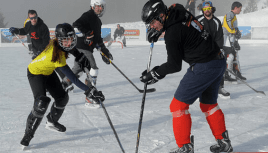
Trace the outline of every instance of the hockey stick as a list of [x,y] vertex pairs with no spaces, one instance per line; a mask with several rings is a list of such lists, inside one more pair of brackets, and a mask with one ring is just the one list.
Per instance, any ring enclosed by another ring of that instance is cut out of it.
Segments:
[[101,101],[102,100],[99,100],[100,104],[102,107],[106,116],[111,127],[117,140],[120,147],[123,153],[125,153],[125,152],[121,143],[117,134],[117,132],[116,132],[111,120],[108,114],[104,105]]
[[[148,82],[144,83],[144,89],[142,101],[140,115],[139,124],[137,137],[136,148],[136,153],[138,153],[138,149],[139,145],[140,137],[142,122],[144,109],[145,103],[146,91],[147,87],[147,83]],[[147,72],[151,71],[150,70],[150,67],[152,55],[153,47],[154,47],[154,43],[151,43],[150,48],[150,52],[149,61],[147,67]]]
[[243,83],[245,84],[257,93],[260,93],[266,96],[267,95],[263,92],[265,91],[259,91],[250,86],[249,84],[240,78],[232,71],[228,69],[225,69],[232,74],[237,78]]
[[[125,75],[110,59],[101,51],[99,49],[98,52],[99,50],[101,54],[107,59],[108,59],[113,66],[127,79],[140,93],[143,93],[145,91],[140,89]],[[156,91],[155,90],[155,88],[150,88],[152,89],[146,89],[146,92],[149,93]]]
[[16,37],[22,44],[28,51],[29,49],[28,48],[22,41],[18,36],[17,34],[14,34]]

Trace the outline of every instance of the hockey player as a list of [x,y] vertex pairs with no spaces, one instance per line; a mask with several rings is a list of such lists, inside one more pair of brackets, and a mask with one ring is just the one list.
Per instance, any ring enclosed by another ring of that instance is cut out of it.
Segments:
[[[243,80],[246,80],[246,78],[241,75],[241,68],[240,68],[238,52],[236,51],[240,50],[240,48],[237,41],[241,36],[241,34],[238,28],[238,23],[236,17],[237,14],[240,14],[242,8],[242,4],[239,2],[233,2],[232,6],[231,7],[231,12],[227,13],[224,17],[223,22],[222,28],[223,26],[224,40],[224,44],[223,49],[227,58],[227,68],[232,71],[236,73],[237,76]],[[236,81],[236,79],[231,78],[227,71],[225,74],[225,80],[228,81]]]
[[[205,30],[211,35],[213,40],[216,41],[217,44],[220,48],[221,50],[223,47],[223,43],[224,39],[223,36],[223,32],[220,20],[216,17],[213,15],[216,9],[213,5],[211,1],[205,1],[207,2],[203,2],[202,6],[203,10],[202,8],[203,15],[198,16],[196,17],[201,24],[203,25],[204,29]],[[221,82],[218,93],[220,97],[225,98],[230,98],[230,93],[225,90],[224,89],[224,77],[221,81]]]
[[39,16],[38,18],[37,12],[34,10],[29,10],[28,13],[28,17],[30,20],[30,22],[26,22],[24,27],[19,29],[20,28],[11,27],[9,30],[12,34],[25,35],[29,34],[32,42],[31,49],[33,53],[32,59],[33,59],[41,53],[41,51],[43,51],[49,43],[50,39],[50,35],[49,30],[47,26]]
[[217,144],[210,147],[212,152],[225,152],[232,151],[232,148],[225,125],[224,115],[217,102],[218,92],[219,85],[226,67],[226,62],[224,57],[221,53],[220,49],[216,43],[209,34],[204,30],[202,25],[197,21],[195,17],[180,4],[174,4],[167,9],[162,0],[149,0],[144,6],[142,10],[142,19],[148,28],[147,35],[149,42],[156,42],[163,31],[165,31],[165,41],[167,52],[167,62],[153,68],[150,72],[144,71],[139,79],[145,83],[152,84],[163,78],[168,74],[179,72],[182,66],[182,60],[190,64],[190,66],[181,81],[170,104],[170,108],[173,118],[173,129],[175,138],[178,148],[175,148],[171,153],[194,153],[194,147],[190,140],[191,130],[191,117],[188,110],[190,105],[194,103],[198,97],[200,100],[200,108],[205,115],[213,134],[217,141]]
[[46,89],[48,90],[55,101],[52,105],[50,111],[47,116],[46,128],[50,130],[61,132],[66,132],[66,127],[58,122],[64,111],[69,99],[68,93],[63,89],[60,81],[58,77],[54,71],[54,69],[58,67],[74,84],[80,88],[85,91],[86,96],[97,101],[104,101],[105,98],[101,91],[99,91],[93,86],[89,88],[89,87],[84,84],[80,81],[78,79],[66,63],[66,58],[68,57],[68,53],[72,52],[77,62],[78,60],[81,66],[86,66],[89,62],[84,55],[78,52],[75,47],[76,45],[76,37],[75,32],[73,28],[70,24],[64,23],[57,25],[55,31],[56,39],[51,40],[49,44],[42,53],[35,58],[28,66],[27,74],[30,85],[33,93],[34,99],[34,103],[33,108],[30,113],[27,119],[26,128],[24,136],[21,141],[21,145],[28,146],[42,120],[51,100],[50,98],[46,96]]
[[121,24],[117,24],[117,27],[115,31],[114,32],[114,39],[115,41],[117,37],[120,37],[122,40],[124,47],[126,47],[126,40],[124,35],[125,29],[124,28],[119,25]]
[[[112,60],[113,59],[112,55],[106,47],[103,42],[103,40],[101,37],[101,29],[102,23],[100,19],[100,17],[102,17],[104,13],[106,8],[106,4],[104,0],[91,0],[91,9],[88,11],[82,14],[83,15],[79,18],[73,23],[73,27],[77,28],[82,34],[81,38],[78,35],[77,43],[77,47],[78,51],[84,53],[90,62],[91,70],[85,74],[87,74],[87,78],[86,78],[85,82],[90,88],[92,85],[96,86],[96,82],[98,73],[98,68],[93,55],[93,49],[96,48],[100,48],[101,51],[108,57]],[[80,72],[84,72],[83,71],[79,66],[77,62],[74,62],[74,65],[72,69],[73,73],[78,76]],[[69,88],[69,87],[73,88],[71,84],[72,83],[69,78],[65,77],[62,83],[65,88]],[[85,105],[91,108],[92,104],[96,103],[95,101],[91,101],[86,96]],[[110,61],[108,60],[103,56],[102,57],[103,61],[107,64],[110,64]]]

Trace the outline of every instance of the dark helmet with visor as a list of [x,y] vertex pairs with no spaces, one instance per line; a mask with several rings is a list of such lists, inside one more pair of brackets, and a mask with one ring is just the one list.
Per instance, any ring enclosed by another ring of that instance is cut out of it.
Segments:
[[[71,25],[67,23],[62,23],[64,24],[58,24],[56,27],[55,31],[55,35],[58,40],[59,45],[66,51],[70,51],[71,50],[76,46],[77,42],[77,37],[75,33],[74,29]],[[71,45],[67,47],[63,46],[63,41],[68,41],[71,40]]]
[[160,23],[164,24],[164,22],[160,16],[161,13],[166,14],[167,10],[167,8],[165,4],[164,4],[162,0],[149,0],[144,6],[141,13],[141,17],[142,21],[146,24],[147,32],[147,37],[149,42],[156,42],[162,33],[163,31],[163,29],[159,31],[158,31],[155,29],[150,27],[150,23],[154,20],[158,20]]

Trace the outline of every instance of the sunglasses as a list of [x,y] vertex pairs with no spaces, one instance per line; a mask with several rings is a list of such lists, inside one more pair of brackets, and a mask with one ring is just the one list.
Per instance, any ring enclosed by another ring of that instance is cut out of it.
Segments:
[[37,19],[37,16],[33,17],[28,18],[31,20],[36,19]]
[[209,11],[213,8],[211,7],[206,7],[208,8],[203,8],[203,11]]

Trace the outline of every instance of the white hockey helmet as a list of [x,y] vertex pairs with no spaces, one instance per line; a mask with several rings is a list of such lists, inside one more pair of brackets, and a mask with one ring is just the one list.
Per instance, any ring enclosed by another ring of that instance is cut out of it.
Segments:
[[102,8],[103,9],[101,13],[97,15],[100,17],[102,17],[104,15],[106,8],[106,2],[103,0],[91,0],[91,5],[90,3],[91,7],[95,8],[95,5],[100,5]]

